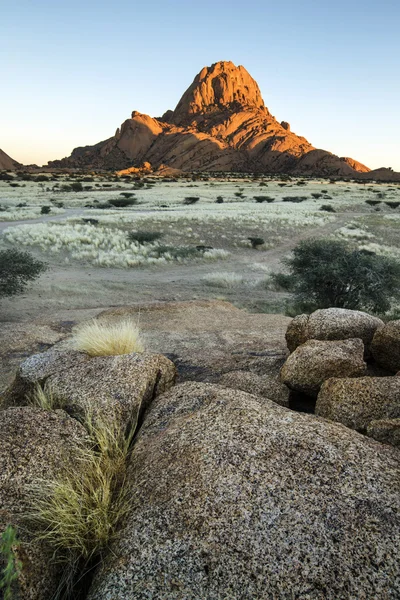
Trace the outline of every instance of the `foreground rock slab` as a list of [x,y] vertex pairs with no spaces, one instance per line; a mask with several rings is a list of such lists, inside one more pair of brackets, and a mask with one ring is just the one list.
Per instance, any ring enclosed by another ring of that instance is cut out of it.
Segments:
[[362,311],[358,311],[338,308],[318,309],[310,315],[303,314],[295,317],[290,324],[286,333],[286,339],[289,350],[292,352],[300,345],[310,339],[323,340],[341,340],[355,338],[363,339],[367,352],[376,330],[384,325],[383,321]]
[[3,406],[27,404],[29,395],[38,384],[47,386],[57,401],[58,406],[65,408],[69,413],[83,418],[85,414],[90,414],[95,420],[98,416],[104,419],[117,419],[123,424],[135,424],[140,413],[154,396],[167,390],[175,383],[176,369],[172,362],[162,355],[149,353],[112,356],[92,357],[76,351],[60,351],[53,349],[44,353],[32,356],[21,364],[14,382],[3,398]]
[[357,377],[365,374],[367,366],[363,359],[364,351],[364,345],[361,339],[355,339],[332,341],[321,341],[312,339],[297,347],[287,359],[281,370],[281,381],[292,389],[316,397],[323,382],[332,377]]
[[[33,499],[31,486],[37,484],[38,480],[53,480],[61,475],[64,469],[77,472],[77,477],[84,467],[80,452],[83,447],[91,447],[90,439],[82,425],[62,411],[50,412],[34,407],[18,407],[0,411],[0,535],[10,523],[17,531],[17,538],[21,543],[15,550],[18,558],[22,563],[21,573],[13,587],[13,600],[47,600],[54,597],[60,579],[62,568],[52,560],[53,551],[42,542],[37,542],[32,535],[26,516],[33,508],[32,503]],[[0,571],[3,567],[2,559],[0,555]]]
[[354,379],[348,378],[331,378],[323,384],[317,398],[315,413],[324,418],[339,422],[350,428],[365,432],[371,421],[400,418],[400,377],[363,377]]
[[130,512],[94,580],[88,599],[93,600],[143,600],[163,598],[193,600],[239,600],[292,599],[333,600],[355,598],[398,598],[400,593],[400,456],[398,451],[336,424],[311,416],[302,415],[246,393],[214,385],[191,382],[179,385],[154,401],[145,418],[128,471],[127,483],[132,503]]

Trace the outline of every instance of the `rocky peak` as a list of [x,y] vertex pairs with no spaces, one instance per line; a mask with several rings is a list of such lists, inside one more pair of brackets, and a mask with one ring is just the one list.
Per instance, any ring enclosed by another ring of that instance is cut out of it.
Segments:
[[266,109],[258,85],[243,66],[236,67],[231,61],[220,61],[208,67],[203,68],[183,95],[170,118],[174,124],[183,124],[199,113],[209,112],[219,108],[234,108],[238,109],[248,107]]

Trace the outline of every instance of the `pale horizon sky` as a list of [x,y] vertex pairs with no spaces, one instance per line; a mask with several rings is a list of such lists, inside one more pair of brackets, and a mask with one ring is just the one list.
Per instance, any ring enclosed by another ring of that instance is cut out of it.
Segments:
[[111,136],[134,109],[156,117],[175,107],[181,96],[202,68],[220,60],[228,60],[244,66],[258,83],[266,105],[279,121],[287,120],[296,134],[304,136],[315,146],[342,156],[349,156],[373,168],[384,166],[400,171],[400,76],[400,3],[396,0],[362,0],[346,1],[308,0],[254,1],[246,6],[236,1],[190,3],[181,1],[137,3],[124,0],[57,3],[49,0],[7,2],[0,0],[0,58],[2,66],[0,105],[0,148],[19,162],[41,164],[70,155],[74,147],[94,144]]

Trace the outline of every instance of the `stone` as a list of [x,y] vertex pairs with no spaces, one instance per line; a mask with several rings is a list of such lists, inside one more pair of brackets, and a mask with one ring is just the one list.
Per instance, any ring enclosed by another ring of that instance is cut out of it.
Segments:
[[383,443],[391,444],[393,446],[400,447],[400,418],[395,419],[384,419],[371,421],[367,427],[367,435]]
[[14,384],[7,391],[3,400],[3,406],[12,405],[23,405],[28,403],[27,397],[34,389],[36,384],[47,385],[57,400],[57,404],[76,417],[83,418],[85,414],[90,414],[92,418],[117,419],[120,424],[134,426],[147,405],[154,396],[165,391],[175,383],[176,369],[173,363],[163,355],[147,353],[137,353],[114,356],[90,357],[86,354],[74,351],[58,351],[53,349],[47,352],[29,358],[21,365]]
[[400,418],[400,377],[362,377],[353,379],[346,378],[339,379],[335,378],[330,379],[323,384],[317,398],[315,413],[324,418],[342,423],[347,427],[365,432],[371,421]]
[[267,375],[258,375],[254,373],[243,371],[234,371],[224,374],[219,380],[218,384],[227,387],[247,392],[257,396],[265,398],[278,404],[285,407],[289,407],[289,391],[288,387],[280,382],[278,377],[274,377]]
[[2,150],[0,148],[0,170],[12,170],[20,168],[22,165],[13,159],[9,156]]
[[367,366],[363,359],[364,347],[362,340],[358,339],[323,341],[311,339],[299,346],[290,354],[281,370],[281,381],[291,389],[300,392],[316,397],[323,382],[332,377],[358,377],[365,374]]
[[286,339],[289,350],[293,352],[295,348],[309,339],[324,340],[341,340],[354,338],[358,338],[362,339],[367,350],[377,329],[383,326],[383,321],[378,318],[361,311],[338,308],[330,308],[326,309],[319,309],[309,315],[298,315],[293,319],[288,328],[286,335]]
[[395,320],[387,323],[376,331],[371,344],[371,353],[379,365],[394,372],[398,371],[400,368],[400,320]]
[[216,385],[192,382],[179,385],[155,400],[149,409],[136,442],[127,476],[127,485],[132,501],[130,511],[94,578],[87,600],[142,600],[152,598],[201,600],[300,598],[318,600],[397,598],[400,593],[400,458],[398,450],[365,437],[340,425],[315,417],[294,412],[252,395]]
[[[84,463],[80,459],[80,452],[83,447],[91,447],[91,443],[85,430],[81,424],[67,415],[64,411],[49,412],[35,407],[15,407],[0,412],[0,535],[9,524],[16,529],[20,544],[15,550],[16,556],[22,563],[22,569],[15,586],[19,593],[11,597],[20,600],[47,600],[55,595],[63,568],[52,560],[52,550],[43,542],[37,542],[25,517],[34,508],[31,487],[41,480],[53,480],[61,476],[65,469],[76,471],[78,477]],[[2,568],[0,555],[0,570]]]

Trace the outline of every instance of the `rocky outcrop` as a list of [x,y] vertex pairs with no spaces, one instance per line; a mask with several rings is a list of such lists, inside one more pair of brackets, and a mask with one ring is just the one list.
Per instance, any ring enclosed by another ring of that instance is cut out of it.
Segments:
[[58,406],[65,408],[69,413],[82,419],[88,414],[94,420],[101,417],[102,421],[116,419],[124,429],[128,424],[133,427],[149,401],[155,396],[169,389],[175,383],[176,369],[172,362],[162,355],[148,353],[113,356],[91,357],[77,351],[60,351],[50,350],[44,353],[32,356],[22,363],[14,382],[6,392],[3,399],[3,407],[9,406],[24,405],[29,402],[29,396],[34,390],[37,384],[46,385],[56,399]]
[[300,346],[289,356],[281,370],[281,381],[293,390],[316,397],[324,381],[332,377],[358,377],[365,374],[367,366],[363,359],[364,351],[364,345],[361,339],[355,339],[331,341],[323,341],[311,339]]
[[382,327],[377,330],[373,338],[371,346],[371,353],[378,364],[390,371],[395,372],[400,370],[400,320],[388,322]]
[[9,156],[2,150],[0,148],[0,170],[13,170],[22,167],[22,165],[13,159]]
[[[83,426],[63,411],[50,412],[38,408],[25,406],[0,411],[0,535],[9,524],[16,529],[18,539],[20,543],[14,550],[17,558],[23,565],[16,582],[13,585],[13,597],[17,600],[47,600],[55,596],[62,573],[63,568],[53,560],[53,549],[42,541],[38,541],[27,515],[35,510],[32,486],[60,477],[64,471],[74,471],[79,478],[84,468],[80,450],[84,447],[90,448],[92,444]],[[2,555],[0,555],[0,572],[2,569]]]
[[347,158],[343,159],[328,152],[315,148],[303,137],[291,132],[289,124],[285,121],[279,123],[270,113],[264,104],[258,85],[243,66],[236,66],[230,61],[220,61],[209,67],[204,67],[181,98],[174,111],[168,110],[158,119],[133,111],[131,119],[126,120],[112,137],[93,146],[76,148],[70,157],[48,163],[51,168],[102,168],[119,170],[139,166],[144,161],[148,161],[156,171],[163,164],[170,168],[186,171],[226,171],[333,175],[353,177],[369,169],[356,161]]
[[397,598],[400,593],[400,560],[398,539],[400,535],[400,468],[398,451],[328,421],[292,412],[275,404],[243,392],[208,384],[186,383],[157,398],[149,409],[136,443],[127,477],[131,507],[123,526],[94,578],[88,600],[142,600],[150,598],[221,600],[228,598],[254,599],[269,598],[309,598],[315,600],[336,600],[340,598]]
[[400,377],[363,377],[354,379],[346,378],[331,378],[323,384],[317,398],[315,413],[320,416],[330,420],[339,422],[348,427],[365,433],[372,421],[400,418]]
[[384,324],[382,320],[364,312],[339,308],[318,309],[310,315],[301,314],[295,317],[290,324],[286,333],[286,339],[289,350],[292,352],[301,344],[310,339],[323,340],[341,340],[355,338],[363,339],[367,352],[376,330]]

